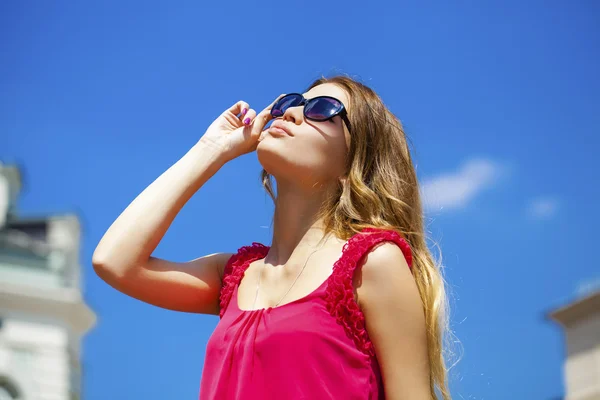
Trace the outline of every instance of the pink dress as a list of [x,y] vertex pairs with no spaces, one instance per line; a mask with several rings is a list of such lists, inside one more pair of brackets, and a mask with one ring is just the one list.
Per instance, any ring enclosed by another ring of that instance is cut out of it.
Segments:
[[276,307],[249,311],[239,310],[237,298],[238,286],[249,264],[267,255],[269,247],[258,243],[240,248],[226,265],[220,302],[220,320],[208,342],[200,390],[200,400],[259,399],[287,400],[304,399],[310,400],[327,399],[385,399],[381,374],[372,343],[365,328],[364,316],[355,300],[352,284],[355,269],[363,257],[379,242],[394,242],[400,247],[410,267],[412,263],[411,251],[407,242],[395,231],[368,228],[350,238],[343,248],[342,254],[334,265],[332,274],[313,292],[302,298]]

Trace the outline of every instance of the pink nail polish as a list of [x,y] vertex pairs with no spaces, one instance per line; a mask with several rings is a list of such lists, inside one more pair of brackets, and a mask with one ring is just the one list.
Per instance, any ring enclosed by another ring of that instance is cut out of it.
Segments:
[[250,123],[250,118],[247,118],[243,120],[243,122],[246,126],[247,125]]
[[245,108],[242,110],[242,115],[245,115],[246,114],[248,110]]

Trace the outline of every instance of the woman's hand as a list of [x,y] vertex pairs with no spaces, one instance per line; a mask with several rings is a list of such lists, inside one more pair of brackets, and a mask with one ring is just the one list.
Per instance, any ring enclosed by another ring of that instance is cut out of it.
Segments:
[[243,101],[239,101],[227,110],[222,113],[210,126],[200,140],[200,141],[218,149],[222,154],[225,160],[228,161],[255,150],[264,126],[273,118],[270,114],[271,109],[274,105],[285,94],[282,94],[272,103],[264,109],[257,115],[254,109],[250,108],[249,104]]

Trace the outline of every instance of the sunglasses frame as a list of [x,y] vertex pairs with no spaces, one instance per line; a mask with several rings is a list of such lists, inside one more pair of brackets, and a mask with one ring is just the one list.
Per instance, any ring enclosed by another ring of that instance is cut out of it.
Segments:
[[[306,99],[301,93],[288,93],[277,101],[271,110],[271,115],[275,118],[279,118],[273,114],[273,110],[276,108],[274,107],[290,95],[298,96],[302,99],[299,104],[293,106],[291,107],[296,107],[303,106],[303,110],[304,117],[310,120],[319,122],[323,122],[331,119],[338,115],[341,117],[347,128],[349,132],[351,125],[347,115],[347,111],[344,105],[340,100],[335,98],[331,96],[320,96],[314,97],[310,99]],[[339,103],[341,106],[334,114],[327,118],[323,120],[312,118],[306,115],[306,108],[304,106],[310,102],[320,98],[324,98],[333,100]]]

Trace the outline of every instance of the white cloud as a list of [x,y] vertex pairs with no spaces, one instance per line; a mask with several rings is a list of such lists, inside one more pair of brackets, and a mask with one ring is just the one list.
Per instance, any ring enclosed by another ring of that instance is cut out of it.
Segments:
[[585,296],[600,290],[600,277],[598,277],[586,281],[580,282],[577,287],[576,292],[577,296]]
[[548,197],[541,197],[531,201],[529,208],[529,214],[535,218],[542,219],[546,218],[550,218],[555,215],[557,211],[559,206],[559,202],[556,198]]
[[477,158],[466,161],[457,171],[444,173],[432,178],[426,179],[422,182],[421,187],[424,208],[427,210],[458,209],[466,207],[477,195],[494,184],[500,175],[502,168],[497,164],[487,159]]

